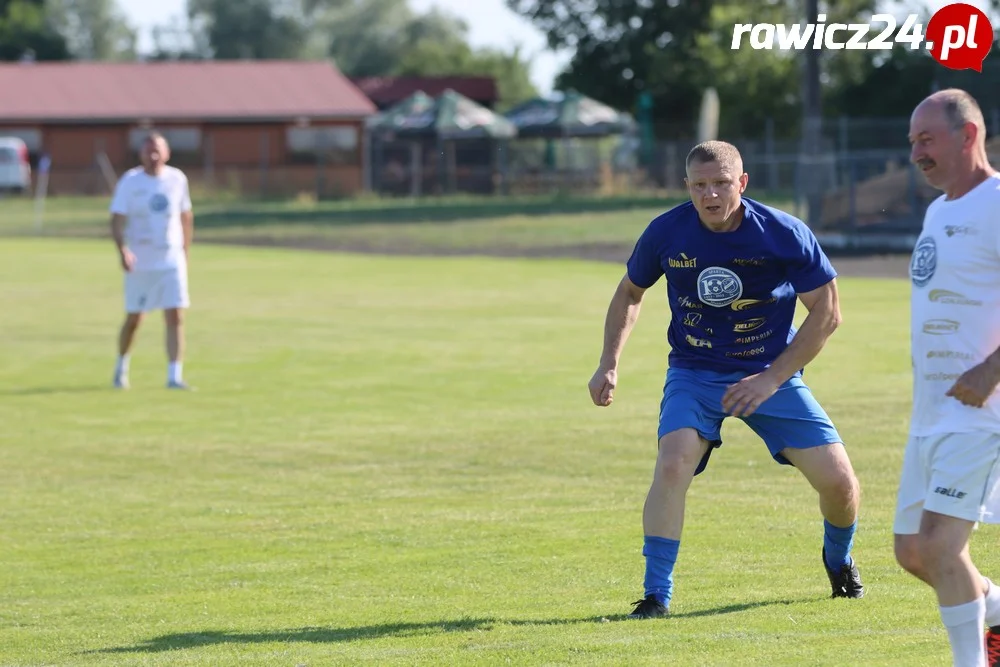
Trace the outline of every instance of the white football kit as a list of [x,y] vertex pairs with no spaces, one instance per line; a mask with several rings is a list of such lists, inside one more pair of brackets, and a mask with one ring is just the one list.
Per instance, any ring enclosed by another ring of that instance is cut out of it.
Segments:
[[943,195],[930,204],[910,262],[911,296],[911,347],[913,371],[913,401],[910,431],[900,478],[894,532],[898,534],[917,534],[923,509],[976,522],[1000,523],[1000,390],[993,393],[982,408],[967,406],[946,394],[959,377],[1000,349],[1000,176],[992,176],[962,197],[949,202]]
[[187,177],[178,169],[165,165],[159,176],[150,176],[139,166],[124,173],[117,185],[110,207],[111,213],[126,216],[126,223],[124,233],[125,243],[135,257],[134,269],[124,275],[125,308],[128,313],[190,307],[187,276],[187,262],[183,247],[184,240],[181,213],[192,210]]

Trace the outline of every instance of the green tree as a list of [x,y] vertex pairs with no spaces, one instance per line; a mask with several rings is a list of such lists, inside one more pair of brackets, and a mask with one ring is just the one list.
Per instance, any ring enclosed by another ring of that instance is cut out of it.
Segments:
[[135,58],[137,37],[136,29],[131,25],[113,0],[47,0],[47,11],[49,20],[54,27],[65,39],[74,58],[88,60],[131,60]]
[[71,57],[65,40],[47,20],[43,0],[0,0],[0,61],[16,61],[28,57],[38,60],[65,60]]
[[483,49],[475,50],[463,42],[453,44],[431,41],[421,41],[403,54],[402,60],[393,73],[397,75],[426,76],[488,76],[496,80],[499,98],[498,110],[502,111],[539,94],[531,80],[528,60],[522,57],[519,47],[514,47],[509,53],[498,49]]
[[[720,131],[728,135],[759,135],[770,117],[779,133],[791,136],[800,129],[805,51],[754,50],[745,38],[740,50],[731,49],[734,23],[805,23],[805,0],[761,0],[751,8],[736,0],[704,0],[700,2],[651,2],[647,0],[506,0],[509,7],[529,19],[546,34],[550,48],[571,47],[577,50],[566,70],[557,79],[557,87],[571,87],[619,109],[634,110],[637,95],[644,90],[652,96],[659,137],[693,137],[703,91],[710,86],[717,88],[720,99]],[[839,50],[822,54],[824,94],[854,79],[866,65],[865,56]],[[845,0],[820,4],[820,13],[827,14],[827,23],[865,21],[876,0]]]
[[[408,29],[417,17],[404,0],[353,0],[327,12],[319,22],[329,35],[328,53],[335,61],[339,69],[350,76],[361,77],[391,75],[400,62],[404,52],[410,46]],[[446,25],[433,26],[425,25],[421,29],[437,31],[438,38],[451,39]]]
[[527,18],[545,33],[550,48],[575,48],[575,53],[566,70],[557,78],[556,86],[563,89],[572,88],[618,109],[633,110],[637,96],[644,91],[651,95],[654,105],[654,118],[660,136],[689,135],[693,129],[703,88],[711,83],[706,76],[709,68],[698,48],[698,38],[710,29],[712,2],[655,2],[648,0],[507,0],[507,6]]
[[436,9],[423,14],[414,13],[405,0],[362,0],[344,4],[329,12],[323,22],[328,28],[330,36],[329,52],[341,70],[350,76],[492,76],[497,82],[502,105],[511,105],[538,94],[530,79],[529,63],[517,47],[508,52],[495,49],[473,49],[468,42],[468,26],[460,18]]
[[196,29],[204,32],[203,40],[210,50],[212,57],[220,59],[272,59],[300,57],[309,32],[308,26],[296,12],[270,0],[189,0],[188,12],[191,23]]

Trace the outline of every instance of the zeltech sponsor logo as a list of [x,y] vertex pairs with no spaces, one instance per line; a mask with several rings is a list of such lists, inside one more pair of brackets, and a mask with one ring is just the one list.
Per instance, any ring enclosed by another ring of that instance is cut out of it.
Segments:
[[734,332],[746,333],[760,328],[767,322],[766,318],[761,317],[746,320],[741,322],[737,322],[734,326]]
[[931,302],[953,305],[974,306],[982,306],[983,302],[979,300],[970,299],[959,293],[943,289],[935,289],[930,291],[928,298]]

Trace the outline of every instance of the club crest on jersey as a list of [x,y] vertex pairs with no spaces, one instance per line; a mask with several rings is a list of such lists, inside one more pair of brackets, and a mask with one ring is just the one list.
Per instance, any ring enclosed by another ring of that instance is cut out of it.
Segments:
[[738,275],[729,269],[721,267],[710,267],[705,269],[699,274],[697,283],[699,299],[705,304],[715,307],[724,307],[732,303],[741,297],[743,292],[743,285]]
[[165,211],[168,207],[169,203],[165,195],[156,192],[151,198],[149,202],[150,209],[154,212],[159,213]]
[[936,243],[933,237],[928,236],[920,240],[914,249],[912,256],[909,270],[912,283],[917,287],[923,287],[927,285],[935,274],[936,268]]

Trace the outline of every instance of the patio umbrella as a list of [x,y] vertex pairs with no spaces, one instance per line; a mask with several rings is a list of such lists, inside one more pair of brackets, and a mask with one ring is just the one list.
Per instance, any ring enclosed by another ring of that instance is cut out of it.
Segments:
[[560,99],[538,97],[527,101],[509,111],[505,116],[518,128],[518,136],[528,138],[592,137],[619,134],[628,130],[632,123],[630,116],[575,91],[569,91]]
[[456,140],[480,138],[508,139],[517,135],[517,129],[509,120],[485,107],[450,89],[434,100],[423,94],[412,96],[387,112],[376,126],[376,131],[389,132],[399,139],[434,138],[445,140]]

